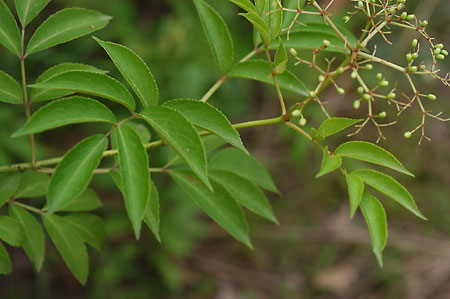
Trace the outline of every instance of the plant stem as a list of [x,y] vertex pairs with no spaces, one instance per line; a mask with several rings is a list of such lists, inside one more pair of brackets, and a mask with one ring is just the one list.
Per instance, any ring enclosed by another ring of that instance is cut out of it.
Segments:
[[[4,166],[0,166],[0,173],[5,173],[18,172],[26,170],[32,168],[39,168],[43,167],[57,164],[61,161],[63,157],[59,157],[35,162],[34,164],[30,163],[22,163]],[[273,118],[239,123],[232,126],[236,129],[256,127],[281,123],[286,122],[282,117]],[[145,149],[149,150],[166,145],[166,143],[161,140],[157,141],[151,142],[144,145]],[[118,154],[118,150],[108,150],[103,153],[102,158],[114,156]],[[212,133],[208,131],[203,131],[198,134],[201,136],[211,135]]]
[[[27,122],[29,120],[31,116],[31,112],[30,108],[31,104],[28,99],[28,95],[26,79],[25,62],[25,55],[24,57],[25,45],[24,39],[25,33],[25,28],[22,28],[21,37],[21,51],[20,60],[21,72],[22,84],[24,101],[24,105],[26,117]],[[29,137],[30,141],[31,153],[31,163],[33,166],[36,162],[36,158],[35,141],[34,134],[30,134]]]
[[285,115],[286,113],[286,108],[281,90],[278,82],[277,75],[274,71],[274,68],[272,60],[268,47],[265,47],[265,51],[266,57],[269,63],[272,74],[273,79],[275,86],[278,98],[280,103],[282,115]]
[[19,202],[13,201],[9,201],[8,203],[12,205],[15,205],[30,211],[39,214],[43,214],[44,212],[43,210],[27,205]]

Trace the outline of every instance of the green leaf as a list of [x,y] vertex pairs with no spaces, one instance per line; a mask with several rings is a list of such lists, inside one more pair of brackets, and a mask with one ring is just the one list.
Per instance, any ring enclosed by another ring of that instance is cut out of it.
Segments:
[[33,198],[43,196],[47,194],[48,187],[50,179],[47,174],[37,172],[33,170],[28,170],[22,174],[20,181],[19,186],[17,190],[13,196],[15,198]]
[[212,170],[216,169],[221,170],[227,170],[237,174],[243,177],[257,185],[267,190],[277,193],[279,192],[268,172],[260,162],[254,158],[240,151],[233,148],[227,148],[215,154],[209,163],[209,168]]
[[[8,254],[4,246],[3,246],[0,241],[0,274],[10,274],[12,270],[12,264]],[[0,3],[2,3],[1,0]]]
[[43,23],[38,27],[29,41],[26,51],[26,56],[59,44],[65,43],[103,28],[109,23],[111,17],[107,16],[95,11],[78,8],[68,8],[59,11],[51,16]]
[[99,217],[95,215],[82,213],[76,213],[65,216],[64,218],[71,226],[77,230],[81,238],[88,244],[99,251],[101,250],[101,247],[106,235],[105,226],[103,220]]
[[153,105],[157,105],[159,100],[159,93],[157,85],[153,76],[150,70],[143,60],[130,49],[121,45],[110,42],[101,41],[101,40],[94,37],[94,38],[106,51],[118,69],[140,99],[144,107],[147,107]]
[[335,150],[334,154],[339,156],[351,158],[383,166],[397,171],[408,175],[414,177],[414,175],[405,168],[392,154],[380,147],[374,144],[368,142],[358,141],[351,141],[341,145]]
[[282,29],[283,28],[288,28],[292,23],[297,13],[298,8],[299,9],[303,10],[305,3],[308,0],[284,0],[282,4],[283,4],[283,8],[287,8],[293,11],[285,11],[283,17]]
[[24,238],[24,232],[22,227],[19,221],[11,217],[7,216],[0,216],[0,240],[2,240],[9,244],[9,245],[17,247],[21,246]]
[[389,197],[393,199],[399,203],[414,214],[420,218],[426,220],[426,218],[418,209],[411,194],[399,183],[394,179],[388,175],[372,170],[366,169],[363,169],[352,172],[361,178],[366,184],[370,186]]
[[229,70],[233,63],[234,53],[232,38],[227,26],[222,18],[212,7],[202,0],[194,0],[194,3],[198,12],[204,31],[208,41],[215,60],[222,74]]
[[382,205],[377,198],[365,193],[361,202],[360,207],[366,222],[368,226],[371,238],[373,250],[377,258],[380,267],[383,267],[382,252],[386,245],[388,232],[387,227],[386,213]]
[[361,201],[364,191],[364,183],[362,179],[358,176],[355,174],[351,173],[347,175],[346,174],[346,179],[348,190],[350,205],[350,218],[354,218],[353,217]]
[[[312,50],[321,48],[324,39],[329,40],[332,46],[320,50],[323,51],[338,53],[344,53],[344,48],[345,44],[329,25],[317,23],[306,23],[306,26],[300,26],[290,31],[288,40],[287,33],[279,35],[286,48],[293,48],[301,50]],[[345,28],[341,26],[337,26],[340,31],[345,35],[352,46],[356,45],[358,41],[354,35]],[[274,40],[269,46],[269,49],[274,50],[278,47],[279,43],[278,40]]]
[[55,215],[51,215],[43,214],[42,217],[45,227],[52,241],[68,267],[72,273],[81,284],[85,285],[88,276],[89,266],[88,254],[82,237],[74,226],[67,220],[63,217]]
[[320,171],[319,172],[316,176],[316,178],[318,178],[335,170],[339,168],[342,164],[342,157],[331,154],[328,150],[328,146],[327,148],[326,146],[323,152],[323,157]]
[[285,72],[287,68],[288,58],[287,53],[284,47],[282,42],[280,42],[279,48],[278,48],[275,56],[274,63],[273,68],[274,66],[274,72],[279,75],[284,73]]
[[10,51],[17,56],[20,57],[21,49],[21,37],[17,23],[8,7],[4,1],[0,1],[0,43],[4,46]]
[[252,12],[256,13],[256,8],[254,4],[249,0],[229,0],[232,2],[243,9],[248,12]]
[[149,163],[147,153],[138,134],[130,127],[126,126],[120,126],[116,132],[116,138],[119,155],[119,166],[122,182],[124,199],[127,212],[133,227],[136,239],[139,239],[142,220],[143,220],[149,198],[149,183],[150,179],[149,168]]
[[323,137],[328,137],[333,135],[353,125],[362,121],[364,120],[360,119],[356,119],[342,118],[335,117],[337,118],[331,118],[324,121],[320,126],[318,130],[318,134]]
[[155,236],[158,241],[161,242],[160,231],[160,214],[159,195],[155,185],[151,180],[150,182],[150,188],[148,204],[146,210],[144,217],[144,221]]
[[[44,82],[58,75],[66,72],[75,71],[84,71],[103,74],[108,72],[107,71],[101,70],[92,66],[78,63],[62,63],[48,69],[39,76],[35,83],[39,83]],[[67,96],[73,93],[72,91],[59,90],[37,89],[31,89],[30,94],[30,102],[40,102],[50,100]]]
[[214,193],[206,189],[200,182],[195,174],[189,171],[178,170],[170,172],[171,176],[177,183],[200,207],[208,215],[235,238],[251,248],[252,248],[248,231],[248,225],[241,209],[233,198],[222,186],[217,184],[214,182],[211,183],[214,189]]
[[267,0],[255,0],[255,4],[257,12],[259,15],[263,15],[263,14],[267,7]]
[[29,134],[42,132],[48,130],[71,124],[91,122],[103,122],[115,124],[116,120],[114,114],[103,104],[93,99],[76,96],[73,97],[60,99],[51,102],[34,113],[30,119],[26,122],[24,126],[13,134],[12,137],[17,137]]
[[245,17],[254,27],[260,34],[262,38],[264,46],[268,46],[271,41],[270,29],[263,19],[262,17],[261,17],[257,14],[253,12],[248,12],[250,13],[241,13],[238,15]]
[[238,132],[234,129],[229,121],[224,114],[212,105],[200,101],[187,99],[177,99],[164,103],[165,106],[175,109],[181,113],[193,124],[201,128],[209,131],[221,137],[232,145],[248,154],[241,140]]
[[18,16],[21,23],[23,27],[26,27],[39,13],[50,1],[51,0],[14,0]]
[[91,180],[93,175],[93,171],[97,168],[100,163],[102,156],[108,145],[107,138],[101,134],[97,134],[83,140],[66,153],[62,160],[58,165],[51,179],[48,192],[48,214],[58,211],[68,203],[80,196],[86,188]]
[[[19,83],[6,73],[0,70],[0,102],[4,102],[12,104],[23,104],[23,91]],[[0,28],[0,35],[1,33],[1,26]],[[1,6],[3,4],[0,4],[0,8]]]
[[211,179],[226,189],[236,201],[253,212],[277,224],[279,224],[274,214],[271,206],[268,200],[264,194],[254,183],[232,172],[224,170],[211,170],[209,173]]
[[24,235],[22,246],[25,252],[32,262],[36,270],[36,271],[40,272],[45,258],[45,235],[42,227],[35,217],[28,212],[24,209],[15,205],[9,205],[9,212],[10,216],[16,219],[21,225],[23,227]]
[[[264,60],[252,60],[248,61],[235,64],[226,75],[227,78],[244,78],[259,81],[267,84],[274,85],[272,74],[269,62]],[[281,88],[292,92],[299,95],[306,96],[308,95],[307,89],[303,83],[292,73],[289,71],[287,71],[282,74],[277,76],[278,81]]]
[[135,102],[133,97],[125,86],[115,79],[104,74],[82,71],[69,71],[57,75],[43,82],[41,82],[29,86],[33,88],[56,90],[84,93],[104,98],[121,104],[131,111],[134,111],[135,107]]
[[0,207],[2,207],[8,200],[12,198],[14,194],[17,190],[19,186],[21,175],[22,174],[16,173],[13,173],[9,174],[0,174]]
[[85,191],[73,200],[60,207],[58,211],[71,212],[82,212],[95,210],[101,207],[102,203],[97,195],[93,189],[87,188]]
[[149,123],[162,139],[168,143],[189,166],[205,185],[210,189],[212,188],[209,182],[207,172],[207,167],[205,150],[201,140],[196,130],[188,120],[178,111],[168,107],[162,106],[153,106],[144,110],[140,115],[145,120]]
[[279,0],[269,0],[268,3],[269,7],[268,8],[269,18],[268,16],[269,24],[269,29],[271,41],[276,40],[277,37],[280,32],[282,24],[283,16],[283,11],[281,7],[280,8]]

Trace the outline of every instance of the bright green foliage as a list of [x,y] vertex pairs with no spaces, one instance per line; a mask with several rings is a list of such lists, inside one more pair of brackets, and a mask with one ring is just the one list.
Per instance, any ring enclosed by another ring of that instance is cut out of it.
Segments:
[[279,4],[279,0],[267,0],[268,10],[270,13],[268,18],[269,26],[270,39],[271,41],[276,40],[277,37],[280,32],[282,24],[283,16],[283,12]]
[[48,203],[48,214],[58,211],[68,203],[78,197],[87,187],[93,175],[94,170],[98,167],[103,153],[106,149],[108,143],[106,137],[100,133],[87,138],[82,141],[65,154],[64,158],[57,166],[54,174],[52,175],[49,187],[47,199]]
[[9,205],[9,212],[10,216],[16,219],[21,225],[23,229],[23,239],[22,246],[25,252],[30,259],[33,264],[35,268],[38,273],[41,269],[44,261],[45,255],[45,235],[42,227],[35,217],[28,212],[24,209],[20,207],[13,205]]
[[114,124],[116,120],[114,114],[103,104],[95,100],[77,96],[53,101],[39,109],[25,124],[23,127],[13,134],[13,137],[23,136],[28,134],[42,132],[48,130],[75,123],[98,122],[104,122]]
[[232,38],[227,26],[221,16],[208,4],[202,0],[193,0],[196,7],[206,36],[215,60],[219,68],[221,73],[225,73],[229,70],[233,63],[234,53]]
[[28,55],[47,49],[56,45],[64,43],[91,33],[103,28],[109,23],[111,17],[107,16],[95,11],[78,8],[66,8],[52,15],[43,23],[38,27],[33,35],[30,39],[26,51],[26,55]]
[[405,168],[392,154],[380,147],[374,144],[368,142],[358,141],[351,141],[341,145],[335,150],[334,154],[344,157],[346,157],[368,162],[383,166],[397,171],[411,176],[415,176]]
[[319,172],[316,176],[316,178],[318,178],[335,170],[339,168],[342,164],[342,157],[331,154],[328,150],[328,146],[324,148],[322,162],[320,171]]
[[161,242],[160,231],[159,232],[160,220],[160,213],[159,196],[158,191],[156,187],[152,181],[150,181],[149,199],[147,204],[146,211],[144,217],[144,221],[150,229],[155,236],[158,241]]
[[346,179],[349,197],[350,205],[350,216],[352,219],[354,215],[362,199],[362,198],[364,191],[364,181],[357,175],[353,173],[349,173],[351,174],[346,175]]
[[11,273],[12,269],[12,264],[8,254],[4,246],[3,246],[0,241],[0,274],[7,274]]
[[178,170],[170,173],[171,176],[184,191],[216,222],[238,240],[245,244],[250,248],[252,248],[248,231],[248,225],[241,209],[229,192],[220,185],[216,184],[214,181],[211,183],[214,189],[214,193],[205,188],[200,182],[198,178],[193,172]]
[[323,137],[328,137],[340,132],[345,129],[353,125],[362,121],[361,119],[338,118],[331,118],[326,120],[320,125],[320,126],[318,130],[318,134]]
[[9,216],[0,216],[0,240],[4,241],[12,246],[18,247],[22,245],[23,239],[24,234],[23,229],[19,221]]
[[31,85],[32,88],[70,91],[75,92],[84,93],[105,98],[123,105],[131,111],[134,111],[135,107],[135,102],[133,97],[126,87],[118,81],[104,74],[82,71],[72,71],[59,74],[43,82]]
[[[23,102],[23,92],[21,87],[17,81],[15,80],[9,75],[1,71],[0,72],[0,102],[4,102],[12,104],[22,104]],[[0,6],[1,8],[1,3]]]
[[65,212],[82,212],[95,210],[101,207],[102,203],[97,195],[93,189],[87,188],[85,191],[73,200],[60,207],[58,211]]
[[178,111],[168,107],[160,106],[154,106],[144,110],[140,115],[143,119],[147,121],[160,136],[164,140],[168,143],[191,168],[200,179],[208,188],[212,189],[208,179],[205,150],[200,138],[196,130],[188,120]]
[[287,53],[282,42],[280,40],[280,44],[275,56],[273,67],[274,67],[274,72],[279,75],[284,73],[285,72],[287,68],[288,58]]
[[227,190],[237,202],[257,214],[277,224],[279,224],[274,214],[271,206],[265,195],[254,183],[230,171],[224,170],[210,170],[210,178],[214,181],[219,184]]
[[[44,72],[39,76],[35,82],[35,84],[39,83],[44,82],[58,75],[66,72],[75,71],[84,71],[98,73],[106,73],[106,71],[96,68],[92,66],[78,63],[61,63],[50,68]],[[38,102],[50,100],[62,97],[67,96],[73,93],[72,91],[59,90],[37,89],[31,89],[30,94],[30,102]]]
[[33,170],[28,170],[22,174],[19,185],[16,192],[13,196],[15,198],[33,198],[43,196],[47,194],[48,187],[50,179],[47,174],[37,172]]
[[256,14],[256,8],[254,4],[249,0],[229,0],[235,4],[248,12],[255,12]]
[[70,270],[79,282],[83,285],[86,283],[88,275],[89,265],[87,250],[83,238],[76,227],[64,217],[44,214],[42,217],[45,227],[52,241],[55,246]]
[[71,214],[64,217],[64,220],[74,228],[76,229],[83,241],[90,245],[99,251],[101,250],[101,246],[104,240],[106,233],[104,224],[102,219],[96,215],[81,213],[77,213],[75,214]]
[[18,26],[11,12],[4,1],[0,1],[0,43],[4,46],[10,51],[17,56],[20,56],[21,50],[21,38]]
[[[231,69],[226,76],[230,78],[244,78],[259,81],[267,84],[274,85],[271,69],[268,61],[260,60],[250,60],[252,61],[242,62],[234,65]],[[287,71],[282,74],[277,76],[277,79],[281,88],[292,92],[299,95],[305,96],[309,95],[305,86],[294,74],[287,70]]]
[[196,126],[209,131],[221,137],[232,145],[248,154],[241,140],[238,132],[234,129],[229,121],[223,113],[211,105],[200,101],[185,99],[181,99],[179,100],[173,100],[165,103],[164,105],[180,112],[192,123]]
[[251,12],[247,13],[242,13],[238,14],[246,18],[254,27],[260,34],[262,38],[264,46],[268,46],[271,41],[270,29],[263,19],[263,18],[258,15],[258,14]]
[[0,177],[0,207],[2,207],[14,194],[17,190],[20,182],[21,174],[17,173],[13,173],[9,174],[1,174]]
[[241,151],[231,148],[227,148],[215,154],[209,163],[210,169],[227,170],[237,174],[263,188],[272,192],[279,193],[279,192],[268,172],[260,162],[254,158],[245,154]]
[[388,232],[387,231],[387,223],[386,214],[382,205],[375,197],[365,193],[363,196],[360,206],[362,212],[369,229],[369,231],[371,238],[373,250],[377,258],[378,262],[381,267],[383,267],[382,252],[386,245]]
[[150,179],[148,161],[148,157],[141,140],[139,136],[131,127],[126,126],[122,126],[117,129],[116,135],[116,139],[119,155],[119,163],[122,186],[122,190],[124,197],[126,209],[132,224],[136,239],[139,239],[140,234],[141,224],[145,214],[149,198],[149,183]]
[[27,26],[27,24],[31,22],[39,13],[50,1],[51,0],[14,0],[18,16],[21,23],[23,27]]
[[157,105],[159,100],[159,92],[154,78],[150,70],[143,60],[130,49],[121,45],[110,42],[101,41],[100,39],[94,38],[106,51],[120,72],[137,95],[144,107],[147,107],[153,105]]
[[389,197],[393,199],[420,218],[426,220],[426,218],[418,209],[411,194],[399,183],[391,177],[385,174],[373,170],[363,169],[352,172],[361,178],[366,184],[370,186]]

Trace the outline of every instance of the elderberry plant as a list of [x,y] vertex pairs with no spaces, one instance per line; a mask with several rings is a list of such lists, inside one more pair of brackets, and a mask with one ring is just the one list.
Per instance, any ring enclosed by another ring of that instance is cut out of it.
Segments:
[[[410,108],[418,107],[423,121],[415,128],[403,134],[407,139],[420,130],[419,144],[425,138],[425,122],[430,119],[448,121],[426,109],[426,101],[434,101],[438,97],[426,91],[419,91],[414,80],[417,76],[430,76],[449,86],[449,76],[439,76],[438,63],[449,54],[442,44],[436,43],[426,32],[427,22],[403,11],[406,0],[375,0],[355,1],[354,9],[343,18],[350,23],[355,15],[363,15],[368,21],[357,38],[343,26],[336,25],[329,10],[334,0],[324,6],[313,0],[229,0],[244,11],[239,14],[253,26],[254,50],[235,63],[232,37],[223,19],[205,0],[193,0],[221,77],[201,99],[175,99],[160,104],[157,84],[150,70],[142,59],[126,46],[94,38],[109,56],[132,90],[96,67],[75,63],[63,63],[46,70],[31,85],[27,83],[25,64],[27,56],[89,34],[106,26],[111,18],[98,12],[77,8],[66,8],[52,15],[36,29],[29,40],[25,40],[28,25],[51,0],[14,0],[20,26],[4,1],[0,1],[0,43],[19,58],[21,73],[21,84],[9,75],[0,71],[0,102],[24,106],[26,122],[12,137],[30,136],[31,162],[0,166],[0,207],[8,206],[9,216],[0,216],[0,239],[12,246],[22,247],[38,272],[42,268],[45,256],[45,230],[73,274],[82,284],[86,283],[88,274],[87,244],[99,250],[105,235],[102,219],[92,212],[101,207],[101,202],[89,185],[94,175],[109,175],[123,195],[126,210],[136,238],[140,236],[143,221],[161,243],[158,189],[151,179],[151,174],[157,172],[169,175],[210,217],[235,238],[251,248],[248,226],[241,206],[274,223],[278,223],[268,200],[262,190],[279,193],[268,172],[244,147],[237,129],[271,125],[286,125],[314,144],[324,157],[317,178],[338,170],[347,181],[351,218],[359,208],[367,222],[374,252],[380,265],[387,238],[386,213],[380,201],[370,193],[370,187],[389,197],[420,218],[425,219],[410,193],[391,176],[373,169],[347,169],[343,163],[348,159],[355,159],[394,170],[402,174],[413,176],[392,154],[374,143],[357,140],[346,142],[331,151],[326,138],[355,125],[356,130],[348,136],[355,135],[372,123],[380,134],[377,142],[385,138],[381,130],[397,122],[382,123],[388,112],[376,110],[379,102],[391,103],[398,115]],[[281,111],[280,115],[274,118],[231,124],[223,113],[207,102],[229,78],[244,78],[274,85]],[[67,125],[87,122],[106,123],[110,128],[108,132],[90,136],[80,141],[62,157],[43,160],[36,160],[35,140],[36,134]],[[355,109],[366,109],[363,119],[332,117],[327,111],[326,102],[320,99],[322,92],[332,84],[340,96],[347,92],[336,83],[339,76],[351,76],[360,97],[352,102]],[[392,62],[378,56],[373,39],[380,35],[388,44],[390,29],[397,27],[418,32],[404,62]],[[373,75],[371,71],[375,63],[400,73],[411,89],[400,92],[380,73]],[[318,76],[317,86],[308,87],[288,69],[289,55],[296,65],[304,64],[310,67],[309,75]],[[305,129],[307,122],[303,108],[313,103],[318,104],[327,118],[318,128]],[[169,146],[171,150],[167,163],[160,168],[149,164],[149,156],[154,148]],[[0,242],[0,274],[12,272],[12,265],[6,250]],[[124,107],[129,115],[120,120],[100,99],[110,100]],[[283,94],[285,90],[297,95],[300,101],[287,108]],[[32,206],[26,199],[46,197],[45,204],[40,207]],[[160,139],[151,141],[148,130],[151,126]],[[101,161],[111,159],[113,167],[100,168]],[[430,50],[429,57],[419,63],[420,52]],[[144,120],[148,126],[144,131],[136,125],[137,120]],[[30,106],[45,103],[33,114]],[[334,58],[323,58],[322,52],[336,54]],[[367,80],[375,76],[375,86]]]

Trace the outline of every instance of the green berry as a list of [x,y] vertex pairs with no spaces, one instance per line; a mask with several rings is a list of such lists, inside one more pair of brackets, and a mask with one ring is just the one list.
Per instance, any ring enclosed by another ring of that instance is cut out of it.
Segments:
[[441,50],[441,54],[445,55],[443,56],[448,56],[448,54],[449,54],[447,50],[443,49]]
[[437,44],[434,46],[435,49],[440,48],[438,49],[443,49],[444,47],[445,46],[441,43]]
[[300,110],[295,110],[291,112],[292,117],[297,117],[301,115],[301,114]]
[[412,59],[414,60],[418,58],[418,53],[412,53]]
[[379,118],[384,118],[388,115],[387,114],[384,110],[382,113],[381,111],[378,115]]
[[418,40],[416,39],[414,39],[411,44],[412,48],[418,47],[417,46],[418,44]]
[[437,55],[441,53],[441,49],[439,48],[437,48],[433,51],[434,55]]
[[315,98],[317,95],[315,91],[311,91],[310,90],[309,95],[311,98]]
[[404,20],[407,18],[407,13],[405,12],[403,12],[400,17],[403,21]]
[[345,90],[342,88],[338,88],[337,91],[337,93],[341,95],[345,94]]
[[325,39],[324,41],[323,39],[323,44],[325,47],[329,47],[331,45],[330,41]]
[[408,131],[404,133],[404,137],[407,139],[411,138],[412,134],[410,131]]
[[412,59],[412,55],[413,54],[409,53],[407,55],[406,53],[406,58],[407,62],[411,62],[413,58]]
[[359,100],[355,100],[353,103],[354,110],[355,109],[359,109],[360,107],[360,101]]
[[307,124],[307,120],[303,117],[299,119],[299,125],[301,126],[305,126]]
[[346,24],[350,19],[350,16],[344,16],[343,19]]
[[360,86],[359,88],[358,86],[357,92],[359,95],[363,95],[364,93],[364,88]]
[[354,71],[351,73],[351,78],[354,79],[356,79],[358,74],[356,73],[358,72]]
[[383,80],[378,84],[382,87],[385,87],[389,85],[389,82],[387,80]]
[[428,21],[426,20],[424,20],[420,22],[421,27],[424,28],[428,25]]
[[408,69],[409,72],[412,73],[416,72],[418,68],[416,67],[418,66],[410,66]]
[[419,70],[423,71],[424,69],[425,71],[426,66],[422,64],[422,65],[419,66]]
[[415,17],[415,15],[413,14],[409,14],[411,15],[407,15],[406,19],[409,21],[413,20]]
[[297,52],[294,48],[291,48],[289,51],[289,52],[292,56],[296,57],[298,53]]
[[397,3],[399,4],[403,4],[407,1],[405,0],[397,0]]
[[394,93],[389,93],[386,97],[387,100],[393,100],[396,96],[396,94]]
[[428,99],[433,101],[436,100],[436,96],[433,94],[428,94],[427,97]]
[[337,72],[339,75],[343,73],[344,72],[344,68],[343,67],[339,67],[337,70]]
[[376,76],[376,80],[381,81],[383,79],[383,75],[380,73],[379,72]]
[[367,64],[366,66],[365,64],[365,69],[370,71],[371,70],[373,69],[373,65],[371,64]]
[[368,94],[364,94],[362,97],[363,100],[369,101],[371,98],[372,97]]
[[445,56],[441,54],[437,55],[436,54],[436,59],[440,60],[444,60],[445,58]]
[[357,5],[358,5],[359,8],[363,8],[364,7],[364,3],[362,1],[358,1]]
[[326,79],[325,78],[324,75],[319,75],[318,78],[319,81],[322,82]]
[[374,4],[376,3],[376,0],[370,0],[371,3]]

